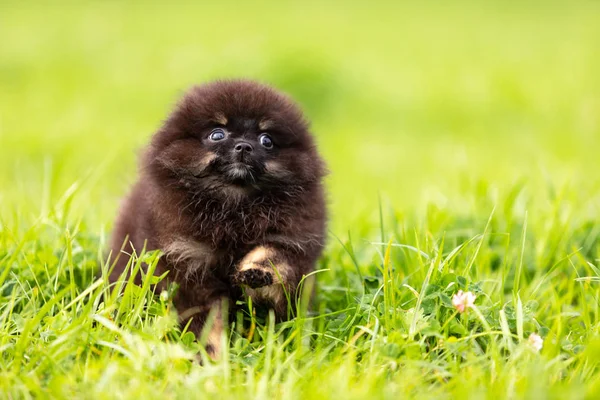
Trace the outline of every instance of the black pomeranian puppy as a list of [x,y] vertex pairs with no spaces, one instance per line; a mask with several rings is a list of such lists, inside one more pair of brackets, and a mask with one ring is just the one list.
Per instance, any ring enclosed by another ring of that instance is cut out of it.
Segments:
[[304,275],[312,271],[324,247],[327,215],[322,180],[326,167],[318,153],[307,123],[297,105],[286,96],[265,85],[245,80],[215,81],[191,89],[183,98],[161,128],[153,137],[141,160],[140,177],[122,206],[112,237],[112,255],[117,257],[110,279],[115,282],[125,269],[129,258],[120,252],[130,254],[134,251],[160,249],[165,253],[157,265],[156,275],[168,271],[167,280],[180,285],[173,301],[184,324],[191,318],[190,329],[198,337],[212,308],[216,318],[208,331],[206,350],[214,358],[220,354],[220,338],[223,325],[221,305],[224,297],[232,305],[245,294],[251,297],[254,304],[262,304],[272,308],[279,319],[286,318],[289,298],[293,304],[298,285]]

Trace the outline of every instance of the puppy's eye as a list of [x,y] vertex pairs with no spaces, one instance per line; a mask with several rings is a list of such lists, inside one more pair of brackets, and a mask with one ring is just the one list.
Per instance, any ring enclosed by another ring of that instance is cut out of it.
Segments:
[[215,129],[210,133],[209,138],[210,140],[215,141],[219,141],[224,139],[225,137],[225,132],[221,129]]
[[273,142],[270,136],[266,134],[263,134],[259,136],[259,141],[262,146],[268,149],[271,149],[273,146]]

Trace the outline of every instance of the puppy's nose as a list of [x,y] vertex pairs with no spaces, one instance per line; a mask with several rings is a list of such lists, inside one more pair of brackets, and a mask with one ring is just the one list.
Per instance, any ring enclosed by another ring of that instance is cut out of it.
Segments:
[[253,148],[251,144],[247,142],[243,141],[237,143],[234,148],[235,152],[241,153],[244,152],[249,153],[253,151]]

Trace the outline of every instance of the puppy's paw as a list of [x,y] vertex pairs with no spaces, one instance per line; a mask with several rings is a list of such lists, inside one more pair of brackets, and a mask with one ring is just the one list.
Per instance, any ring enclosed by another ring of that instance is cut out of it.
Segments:
[[255,268],[247,268],[237,272],[234,276],[235,283],[249,286],[251,288],[258,288],[271,285],[274,283],[273,274],[269,271],[259,267]]

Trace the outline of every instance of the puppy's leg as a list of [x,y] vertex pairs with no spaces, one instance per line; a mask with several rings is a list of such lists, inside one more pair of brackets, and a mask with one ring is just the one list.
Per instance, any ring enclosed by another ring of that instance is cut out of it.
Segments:
[[220,359],[222,352],[222,347],[221,338],[223,334],[223,319],[222,306],[218,300],[207,310],[192,309],[191,312],[197,311],[197,315],[191,316],[192,320],[188,329],[194,333],[199,343],[203,345],[210,358],[214,360]]
[[207,353],[214,359],[219,359],[221,352],[221,338],[223,331],[223,309],[224,305],[223,300],[229,298],[229,286],[211,273],[218,258],[218,253],[208,245],[188,237],[181,236],[179,237],[171,238],[163,248],[170,265],[169,269],[174,271],[174,279],[180,286],[174,302],[179,314],[181,323],[185,325],[191,320],[189,329],[200,343],[205,346]]
[[295,293],[301,277],[297,268],[293,268],[290,262],[290,257],[282,250],[271,246],[265,245],[256,247],[245,256],[237,265],[233,278],[234,283],[244,286],[246,294],[251,297],[254,303],[270,305],[278,318],[286,318],[288,301],[293,305],[295,301]]
[[188,285],[182,285],[179,290],[174,302],[179,314],[180,321],[183,327],[189,322],[189,331],[195,334],[197,340],[205,347],[206,351],[213,360],[220,359],[222,351],[222,338],[224,326],[223,315],[227,302],[226,291],[214,290],[221,283],[213,282],[214,283],[204,281],[202,284]]

